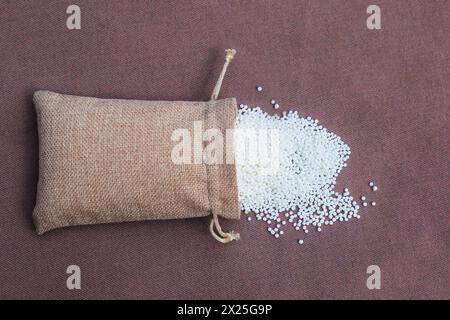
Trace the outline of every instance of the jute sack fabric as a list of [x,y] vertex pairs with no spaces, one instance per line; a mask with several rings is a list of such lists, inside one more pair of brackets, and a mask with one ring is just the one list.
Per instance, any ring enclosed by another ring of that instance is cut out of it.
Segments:
[[[216,100],[226,67],[231,59],[228,58],[213,94],[212,101],[203,102],[171,101],[148,101],[92,98],[67,95],[46,91],[36,91],[34,96],[39,136],[39,178],[36,203],[33,216],[38,235],[59,227],[92,224],[161,219],[176,219],[212,216],[210,229],[215,238],[223,243],[239,238],[237,233],[223,233],[218,222],[218,216],[228,219],[240,219],[237,190],[235,164],[175,164],[171,156],[176,142],[172,141],[172,133],[178,129],[187,129],[192,135],[195,122],[201,122],[203,131],[215,127],[225,138],[227,129],[233,129],[237,115],[237,107],[235,98]],[[202,152],[203,146],[192,144],[192,153]],[[214,231],[215,226],[219,236]]]

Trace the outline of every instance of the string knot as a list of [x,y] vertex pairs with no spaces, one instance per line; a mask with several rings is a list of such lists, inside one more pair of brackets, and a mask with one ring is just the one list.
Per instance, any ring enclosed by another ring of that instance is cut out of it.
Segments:
[[[223,232],[219,223],[218,217],[217,214],[213,214],[210,225],[210,232],[213,237],[218,241],[222,243],[228,243],[234,240],[239,240],[240,238],[240,234],[234,231],[228,232]],[[217,234],[214,229],[214,227],[217,231]]]
[[229,63],[234,57],[236,53],[236,50],[234,49],[226,49],[226,54],[225,61]]

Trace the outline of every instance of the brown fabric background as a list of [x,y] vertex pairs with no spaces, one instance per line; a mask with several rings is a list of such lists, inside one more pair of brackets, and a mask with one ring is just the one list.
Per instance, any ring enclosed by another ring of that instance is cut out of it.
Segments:
[[[82,11],[82,30],[68,31],[65,24],[67,6],[73,1],[0,1],[0,298],[382,298],[449,298],[450,225],[449,212],[449,103],[448,60],[449,1],[375,1],[382,9],[382,31],[370,31],[365,27],[367,1],[298,0],[282,1],[77,1]],[[156,221],[59,229],[40,237],[35,234],[31,217],[34,204],[38,171],[38,143],[32,93],[39,89],[89,96],[155,100],[208,100],[223,61],[223,48],[234,47],[239,51],[228,71],[221,93],[222,97],[236,96],[239,102],[258,104],[273,113],[268,102],[273,98],[280,102],[282,111],[293,105],[303,115],[311,115],[342,137],[353,148],[349,165],[339,177],[339,187],[348,186],[354,194],[369,193],[367,183],[372,178],[379,184],[379,191],[373,195],[378,204],[376,208],[361,211],[362,219],[336,225],[308,235],[303,246],[296,245],[297,233],[289,232],[279,240],[268,235],[264,224],[244,221],[224,221],[223,228],[241,231],[241,241],[226,245],[219,244],[206,232],[207,218],[172,221]],[[82,291],[70,291],[65,288],[66,267],[75,263],[82,268]],[[366,287],[366,267],[373,264],[380,265],[382,272],[382,290],[370,292]],[[256,84],[264,86],[263,94],[254,90]]]

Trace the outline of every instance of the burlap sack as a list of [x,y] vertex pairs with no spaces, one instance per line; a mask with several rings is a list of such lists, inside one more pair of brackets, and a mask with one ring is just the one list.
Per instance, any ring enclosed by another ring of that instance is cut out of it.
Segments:
[[[171,156],[176,142],[172,141],[172,134],[176,129],[185,128],[193,132],[194,121],[201,121],[203,129],[216,128],[225,136],[227,129],[233,129],[237,114],[237,107],[235,98],[216,100],[226,67],[232,57],[228,59],[213,95],[213,100],[206,102],[168,101],[150,101],[103,99],[65,95],[47,91],[35,91],[34,98],[37,114],[39,137],[39,178],[36,203],[33,216],[38,235],[58,227],[92,224],[160,219],[174,219],[200,217],[212,215],[211,231],[218,241],[227,242],[237,238],[239,234],[222,232],[217,220],[218,216],[229,219],[239,219],[240,213],[238,201],[235,166],[231,164],[175,164]],[[219,237],[213,231],[214,225],[219,233]]]

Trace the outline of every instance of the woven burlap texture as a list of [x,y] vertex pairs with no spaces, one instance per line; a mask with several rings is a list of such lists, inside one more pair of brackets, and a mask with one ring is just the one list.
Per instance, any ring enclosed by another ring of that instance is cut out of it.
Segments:
[[174,164],[171,158],[172,147],[177,143],[170,140],[174,129],[187,128],[192,134],[194,121],[202,121],[204,130],[211,128],[218,128],[225,137],[225,130],[233,128],[237,114],[236,102],[234,98],[205,102],[121,100],[117,99],[103,99],[65,95],[47,91],[38,91],[33,95],[37,114],[39,141],[39,177],[36,204],[32,214],[38,235],[58,227],[92,224],[161,219],[175,219],[207,216],[213,214],[230,219],[239,219],[240,213],[238,201],[235,166],[231,164]]

